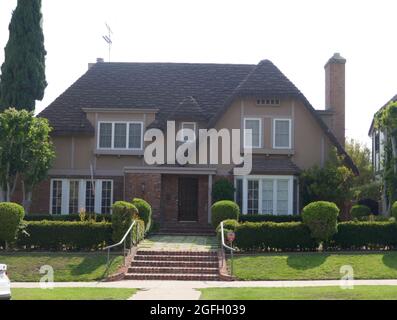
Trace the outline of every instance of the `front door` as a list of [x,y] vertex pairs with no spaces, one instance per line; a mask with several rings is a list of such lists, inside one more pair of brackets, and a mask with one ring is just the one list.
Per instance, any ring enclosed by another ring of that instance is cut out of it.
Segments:
[[181,222],[198,222],[198,178],[186,177],[180,177],[178,184],[178,211],[179,209],[178,220]]

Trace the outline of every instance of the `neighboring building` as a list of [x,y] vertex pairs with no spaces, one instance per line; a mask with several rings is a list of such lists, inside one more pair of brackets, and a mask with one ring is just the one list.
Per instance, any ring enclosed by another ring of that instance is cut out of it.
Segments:
[[[296,214],[300,211],[299,194],[299,171],[325,163],[331,147],[335,146],[340,153],[346,155],[346,162],[353,170],[357,170],[344,149],[345,131],[345,59],[336,53],[325,65],[326,81],[326,110],[315,110],[302,93],[280,71],[272,62],[265,60],[256,65],[162,63],[105,63],[100,61],[90,66],[89,70],[39,115],[48,119],[54,130],[52,134],[57,156],[48,180],[40,184],[33,196],[32,213],[70,214],[78,212],[81,207],[88,212],[109,213],[112,203],[117,200],[130,200],[135,197],[142,197],[152,204],[155,219],[165,228],[188,227],[187,222],[196,222],[193,226],[206,228],[210,219],[211,193],[213,181],[225,176],[236,185],[236,198],[245,214],[265,213],[279,215]],[[144,131],[149,128],[167,129],[167,121],[176,121],[177,128],[192,129],[196,131],[201,128],[252,129],[253,169],[249,176],[234,177],[232,171],[234,165],[188,166],[170,165],[148,166],[144,160]]]
[[[384,161],[386,138],[387,138],[386,133],[381,130],[375,128],[375,120],[373,120],[371,124],[369,132],[369,136],[372,140],[372,162],[375,174],[376,179],[382,180],[382,173],[383,169]],[[387,214],[388,200],[386,194],[383,194],[381,201],[381,210],[383,214]],[[383,106],[379,110],[383,109],[387,106],[392,102],[397,102],[397,95],[395,95]]]

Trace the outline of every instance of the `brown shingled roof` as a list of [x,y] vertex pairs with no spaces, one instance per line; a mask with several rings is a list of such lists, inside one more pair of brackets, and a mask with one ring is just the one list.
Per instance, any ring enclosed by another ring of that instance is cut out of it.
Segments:
[[92,67],[39,115],[48,119],[54,128],[53,135],[94,134],[94,130],[82,109],[87,108],[132,108],[159,109],[156,120],[151,126],[161,127],[167,121],[179,116],[188,117],[198,117],[208,122],[208,127],[212,127],[235,98],[241,96],[250,96],[259,94],[263,96],[293,97],[301,99],[321,127],[341,154],[345,154],[346,162],[357,174],[358,169],[333,134],[301,92],[295,86],[270,60],[263,60],[257,65],[225,64],[154,63],[97,63]]

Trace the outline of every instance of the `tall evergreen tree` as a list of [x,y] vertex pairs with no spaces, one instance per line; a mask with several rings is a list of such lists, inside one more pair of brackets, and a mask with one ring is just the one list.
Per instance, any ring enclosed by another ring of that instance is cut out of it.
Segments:
[[44,91],[47,85],[45,74],[45,59],[46,53],[44,45],[44,38],[42,26],[41,0],[18,0],[16,9],[14,10],[9,27],[9,39],[5,49],[5,60],[1,68],[0,85],[0,105],[2,111],[10,107],[34,111],[36,100],[42,100],[44,95]]

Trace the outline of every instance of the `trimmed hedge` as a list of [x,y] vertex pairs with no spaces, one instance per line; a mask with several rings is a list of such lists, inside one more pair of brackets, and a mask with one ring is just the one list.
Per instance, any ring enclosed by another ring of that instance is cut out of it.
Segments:
[[234,202],[229,200],[222,200],[224,201],[219,201],[212,205],[211,209],[212,215],[212,227],[217,228],[220,223],[221,222],[225,220],[231,219],[238,220],[239,218],[240,213],[240,209],[238,205]]
[[397,224],[393,222],[345,222],[343,223],[339,223],[338,228],[338,233],[333,238],[331,246],[343,249],[355,250],[364,249],[377,249],[386,248],[390,249],[397,248]]
[[115,243],[118,243],[123,237],[131,225],[133,220],[138,217],[138,209],[131,203],[123,201],[118,201],[113,204],[112,209],[112,213],[113,211],[112,217],[113,239]]
[[139,217],[144,221],[145,225],[145,232],[147,232],[151,229],[152,221],[152,209],[149,203],[142,199],[136,198],[132,200],[132,204],[137,208]]
[[317,202],[313,202],[309,204],[303,209],[302,214],[303,223],[308,226],[311,232],[312,237],[320,241],[327,241],[331,239],[333,235],[337,233],[337,225],[338,220],[339,210],[335,203],[324,201],[319,201]]
[[19,227],[25,214],[23,207],[15,203],[10,203],[4,202],[0,204],[0,241],[11,242],[15,241]]
[[371,215],[371,210],[368,206],[362,205],[354,205],[351,209],[350,213],[353,218],[360,219],[364,217],[369,217],[367,216]]
[[271,215],[267,214],[265,215],[241,215],[240,218],[240,222],[275,222],[279,223],[286,222],[302,222],[302,217],[299,215]]
[[[81,220],[80,215],[78,214],[61,215],[39,214],[38,215],[34,214],[29,214],[24,217],[25,222],[26,221],[45,221],[43,220],[52,221],[61,221],[80,222]],[[96,222],[111,222],[111,214],[90,214],[86,214],[87,219],[95,219]]]
[[237,226],[235,230],[236,234],[236,239],[235,244],[239,249],[249,251],[249,250],[272,251],[293,251],[314,250],[318,247],[318,243],[311,238],[310,231],[308,227],[299,222],[281,223],[268,222],[258,223],[247,222]]
[[36,222],[28,222],[25,230],[29,235],[29,236],[22,234],[18,240],[17,243],[19,247],[26,247],[26,249],[53,250],[95,250],[108,245],[112,244],[112,225],[109,223],[79,222],[51,221],[38,221]]

